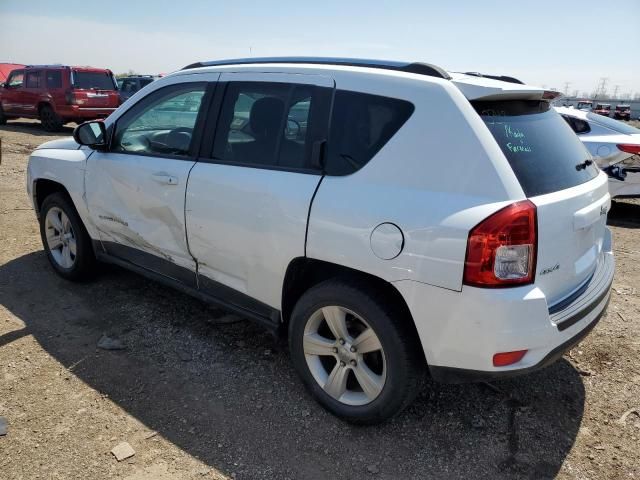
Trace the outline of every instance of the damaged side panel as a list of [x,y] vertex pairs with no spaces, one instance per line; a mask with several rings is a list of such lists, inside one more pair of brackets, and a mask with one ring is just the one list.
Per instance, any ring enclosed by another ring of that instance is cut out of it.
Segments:
[[[97,229],[104,248],[107,253],[119,256],[128,251],[140,251],[165,260],[194,272],[194,284],[196,264],[189,252],[186,239],[184,217],[185,190],[190,169],[194,166],[194,161],[137,155],[95,152],[88,160],[85,182],[87,202],[91,218]],[[143,264],[145,256],[138,255],[125,259],[144,267],[154,269],[149,265]],[[116,246],[131,247],[114,252]],[[157,180],[171,177],[172,183]]]

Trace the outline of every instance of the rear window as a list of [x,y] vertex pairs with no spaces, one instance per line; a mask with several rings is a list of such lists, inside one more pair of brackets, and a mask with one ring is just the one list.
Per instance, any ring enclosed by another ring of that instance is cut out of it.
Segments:
[[389,141],[408,119],[414,111],[414,105],[407,101],[381,96],[348,91],[336,90],[331,120],[328,147],[325,163],[325,171],[330,175],[347,175],[360,169]]
[[83,89],[110,90],[115,90],[115,86],[112,75],[108,72],[97,72],[75,71],[73,73],[74,78],[73,83],[74,88]]
[[584,183],[596,177],[600,171],[595,163],[585,164],[585,160],[590,159],[590,155],[582,143],[559,114],[549,107],[548,102],[532,101],[518,101],[484,102],[471,102],[491,132],[510,164],[525,193],[529,197],[546,194],[565,189]]

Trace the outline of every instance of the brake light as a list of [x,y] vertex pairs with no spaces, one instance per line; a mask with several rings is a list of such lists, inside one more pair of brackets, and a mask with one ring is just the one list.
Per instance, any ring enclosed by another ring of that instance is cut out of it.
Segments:
[[491,215],[471,230],[468,239],[463,279],[466,285],[490,288],[503,287],[533,283],[537,249],[537,220],[536,207],[530,200],[524,200],[510,205]]
[[640,154],[640,145],[628,144],[617,144],[618,149],[627,153],[636,154]]
[[542,99],[548,100],[552,100],[560,96],[561,94],[560,92],[552,91],[544,91],[542,97]]

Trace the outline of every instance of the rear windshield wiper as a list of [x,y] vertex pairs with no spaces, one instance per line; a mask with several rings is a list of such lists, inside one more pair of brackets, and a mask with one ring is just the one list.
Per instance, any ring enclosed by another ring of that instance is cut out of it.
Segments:
[[575,167],[577,171],[583,170],[587,168],[589,166],[593,164],[593,160],[589,159],[586,159],[585,161],[578,164]]

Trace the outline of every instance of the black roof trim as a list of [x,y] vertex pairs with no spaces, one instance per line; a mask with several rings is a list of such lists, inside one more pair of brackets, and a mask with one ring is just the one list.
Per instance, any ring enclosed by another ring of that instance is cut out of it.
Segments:
[[479,72],[464,72],[464,74],[479,77],[487,78],[500,81],[511,83],[520,84],[525,84],[520,80],[511,76],[497,75],[493,75],[483,74]]
[[445,70],[437,66],[428,63],[416,62],[411,63],[407,62],[350,58],[328,57],[257,57],[255,58],[245,58],[202,62],[198,62],[185,66],[182,70],[202,67],[236,65],[242,65],[272,63],[315,64],[335,65],[374,68],[412,73],[446,79],[451,78]]
[[22,68],[70,68],[69,66],[61,64],[34,64],[30,65],[26,65]]

